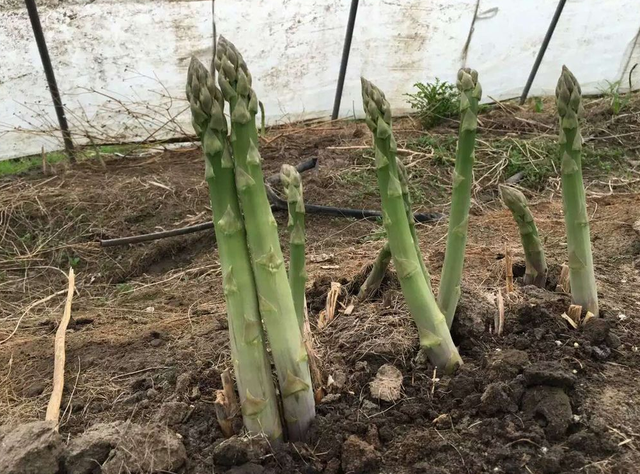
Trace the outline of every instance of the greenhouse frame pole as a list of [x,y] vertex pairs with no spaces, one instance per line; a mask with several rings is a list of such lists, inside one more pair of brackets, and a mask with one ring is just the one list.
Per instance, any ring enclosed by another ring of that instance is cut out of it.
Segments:
[[338,118],[341,101],[350,51],[351,47],[359,0],[352,0],[350,10],[344,43],[339,75],[332,114],[332,120],[336,120]]
[[566,2],[566,0],[560,0],[557,7],[541,46],[521,96],[519,104],[523,105],[526,100],[531,87],[539,68],[556,27]]
[[26,5],[29,17],[41,60],[59,124],[63,139],[65,152],[72,163],[76,162],[73,142],[71,136],[65,114],[48,50],[44,36],[35,0],[25,0]]

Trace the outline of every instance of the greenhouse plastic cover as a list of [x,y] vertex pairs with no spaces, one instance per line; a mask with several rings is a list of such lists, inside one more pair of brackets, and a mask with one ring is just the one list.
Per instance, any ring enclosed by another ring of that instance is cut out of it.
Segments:
[[[90,136],[94,142],[128,142],[193,134],[184,93],[187,66],[193,54],[209,65],[212,52],[211,1],[83,1],[58,4],[53,0],[43,0],[38,9],[75,142],[86,145]],[[385,91],[396,114],[408,112],[406,95],[417,81],[454,80],[458,68],[466,66],[478,69],[486,102],[519,97],[557,4],[555,0],[360,0],[340,115],[362,117],[359,77],[364,75]],[[217,31],[237,45],[252,71],[256,92],[265,105],[268,124],[282,124],[303,119],[329,117],[333,103],[351,0],[218,0],[215,5]],[[575,73],[587,94],[596,94],[618,80],[623,90],[640,87],[640,67],[631,70],[640,60],[638,0],[568,0],[531,91],[530,96],[551,95],[563,63]],[[0,11],[0,160],[62,148],[56,118],[26,11],[22,3],[1,0]]]

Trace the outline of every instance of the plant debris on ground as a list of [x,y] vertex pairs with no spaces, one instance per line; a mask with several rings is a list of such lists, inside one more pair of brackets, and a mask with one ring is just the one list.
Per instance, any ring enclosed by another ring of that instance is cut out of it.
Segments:
[[[475,175],[461,300],[452,332],[465,364],[452,376],[432,373],[415,356],[419,341],[393,271],[388,272],[377,295],[347,312],[348,298],[356,295],[369,266],[384,243],[379,222],[307,215],[307,299],[315,342],[327,386],[307,443],[276,445],[240,437],[225,439],[216,421],[213,396],[221,387],[220,374],[230,366],[227,320],[213,231],[105,250],[97,240],[179,227],[208,220],[210,212],[201,151],[195,147],[142,156],[103,156],[106,169],[91,159],[47,177],[38,169],[0,180],[0,424],[11,426],[43,419],[51,389],[54,334],[64,305],[65,270],[74,266],[77,287],[67,341],[67,364],[59,439],[43,439],[36,425],[28,431],[33,447],[52,446],[52,463],[69,463],[73,453],[67,437],[102,463],[118,454],[130,472],[148,472],[154,468],[197,474],[214,472],[395,473],[634,473],[638,469],[640,412],[636,401],[640,381],[640,234],[633,228],[640,219],[640,105],[635,97],[615,116],[606,98],[586,100],[584,171],[601,316],[597,323],[574,329],[561,316],[570,306],[570,296],[553,291],[567,257],[556,150],[557,122],[551,111],[498,103],[479,115]],[[357,208],[379,208],[373,155],[364,123],[340,121],[273,129],[260,141],[266,175],[277,173],[283,163],[295,164],[315,156],[319,167],[302,175],[306,201],[312,203]],[[455,144],[449,137],[458,124],[446,122],[425,133],[413,117],[394,121],[394,132],[411,181],[415,211],[448,211]],[[492,332],[498,290],[503,288],[505,246],[513,253],[516,281],[525,271],[517,226],[499,200],[498,185],[520,173],[515,183],[526,195],[544,245],[549,271],[547,289],[517,285],[514,292],[504,295],[505,319],[502,338]],[[443,262],[447,223],[446,219],[417,227],[422,250],[437,288]],[[401,372],[399,398],[385,402],[370,385],[385,364]],[[321,331],[315,325],[333,283],[341,283],[335,319]],[[173,447],[158,453],[143,448],[146,435]],[[152,453],[159,463],[135,461],[126,452]],[[283,242],[286,238],[286,213],[276,213]],[[117,448],[116,435],[126,429],[130,446]],[[13,441],[12,433],[0,430],[0,440]],[[96,449],[96,433],[105,434]],[[374,183],[370,190],[358,183]]]

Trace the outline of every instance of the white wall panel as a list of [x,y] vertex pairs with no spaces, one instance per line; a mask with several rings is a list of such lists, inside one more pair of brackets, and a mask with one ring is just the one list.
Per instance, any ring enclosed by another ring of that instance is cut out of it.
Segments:
[[[189,58],[193,53],[208,63],[212,50],[211,7],[210,1],[171,1],[139,2],[111,0],[40,7],[40,13],[58,81],[76,139],[83,144],[83,133],[126,141],[173,136],[190,130],[188,113],[177,114],[186,107],[183,90]],[[464,64],[479,69],[486,97],[501,99],[519,96],[556,5],[556,0],[480,0],[469,49],[464,51],[478,0],[361,0],[340,114],[361,116],[359,77],[364,75],[385,90],[396,112],[407,111],[405,95],[416,81],[431,81],[436,77],[453,82],[457,69]],[[308,118],[328,116],[332,107],[350,0],[220,0],[216,2],[218,31],[241,48],[252,72],[256,91],[266,107],[269,124]],[[607,81],[619,80],[639,58],[640,47],[634,42],[640,26],[639,0],[569,0],[532,90],[532,95],[553,93],[560,65],[567,63],[582,82],[586,93],[596,93]],[[59,149],[62,143],[49,132],[57,125],[26,11],[22,7],[0,8],[0,159],[37,153],[42,145],[48,150]],[[639,72],[633,86],[640,87]]]

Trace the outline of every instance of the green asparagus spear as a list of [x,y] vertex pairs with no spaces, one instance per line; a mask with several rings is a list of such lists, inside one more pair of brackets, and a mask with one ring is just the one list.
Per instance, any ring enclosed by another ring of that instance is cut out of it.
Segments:
[[461,292],[460,288],[462,277],[466,244],[471,191],[473,176],[474,150],[477,125],[478,104],[482,94],[482,90],[478,80],[478,73],[474,70],[465,68],[458,71],[457,86],[460,91],[460,123],[458,147],[454,172],[452,198],[445,255],[438,296],[438,305],[446,316],[447,324],[451,327]]
[[380,250],[366,279],[362,286],[361,286],[357,297],[358,301],[364,301],[371,297],[379,288],[385,275],[387,269],[391,260],[391,253],[388,240]]
[[402,189],[403,198],[412,237],[421,268],[429,288],[431,289],[431,280],[430,275],[425,265],[415,227],[415,221],[412,209],[412,204],[408,184],[408,175],[405,167],[401,160],[397,158],[398,173]]
[[268,356],[266,350],[256,291],[241,213],[239,207],[236,192],[233,165],[230,157],[227,140],[227,125],[223,113],[224,102],[220,90],[215,87],[212,76],[196,58],[192,58],[188,73],[186,93],[190,103],[194,128],[202,142],[205,158],[205,175],[209,188],[214,225],[223,277],[223,285],[227,306],[232,358],[237,381],[245,427],[252,434],[264,433],[273,440],[282,439],[282,430]]
[[562,194],[569,260],[571,292],[574,304],[580,305],[598,317],[598,301],[590,239],[590,232],[582,174],[582,138],[578,118],[583,113],[583,109],[580,85],[569,69],[564,66],[556,89],[557,107],[560,121],[559,136],[561,163]]
[[384,95],[378,88],[363,78],[362,83],[363,104],[366,115],[366,123],[373,132],[378,180],[381,197],[384,223],[394,263],[404,296],[418,329],[421,348],[425,350],[430,360],[437,368],[446,372],[452,372],[462,361],[452,340],[444,317],[441,312],[422,272],[411,233],[401,187],[396,159],[396,143],[391,130],[391,112],[389,104]]
[[289,280],[300,331],[303,332],[305,316],[305,288],[307,277],[305,266],[305,210],[302,187],[301,178],[296,168],[285,163],[281,169],[281,178],[288,204],[288,228],[290,236],[290,247]]
[[525,267],[524,285],[534,285],[544,289],[546,284],[547,274],[547,266],[545,258],[544,249],[532,214],[530,210],[526,199],[523,193],[513,187],[502,185],[500,189],[503,201],[510,210],[517,224],[520,234],[525,256]]
[[230,102],[231,122],[231,140],[235,162],[236,186],[244,214],[249,249],[251,254],[259,299],[260,309],[270,342],[279,383],[288,435],[291,440],[302,440],[315,414],[315,407],[307,356],[298,324],[295,308],[278,237],[277,225],[270,208],[266,192],[258,147],[258,138],[255,119],[258,108],[258,99],[251,86],[252,80],[246,64],[241,55],[231,43],[221,37],[218,44],[215,66],[219,73],[219,84],[226,101]]

